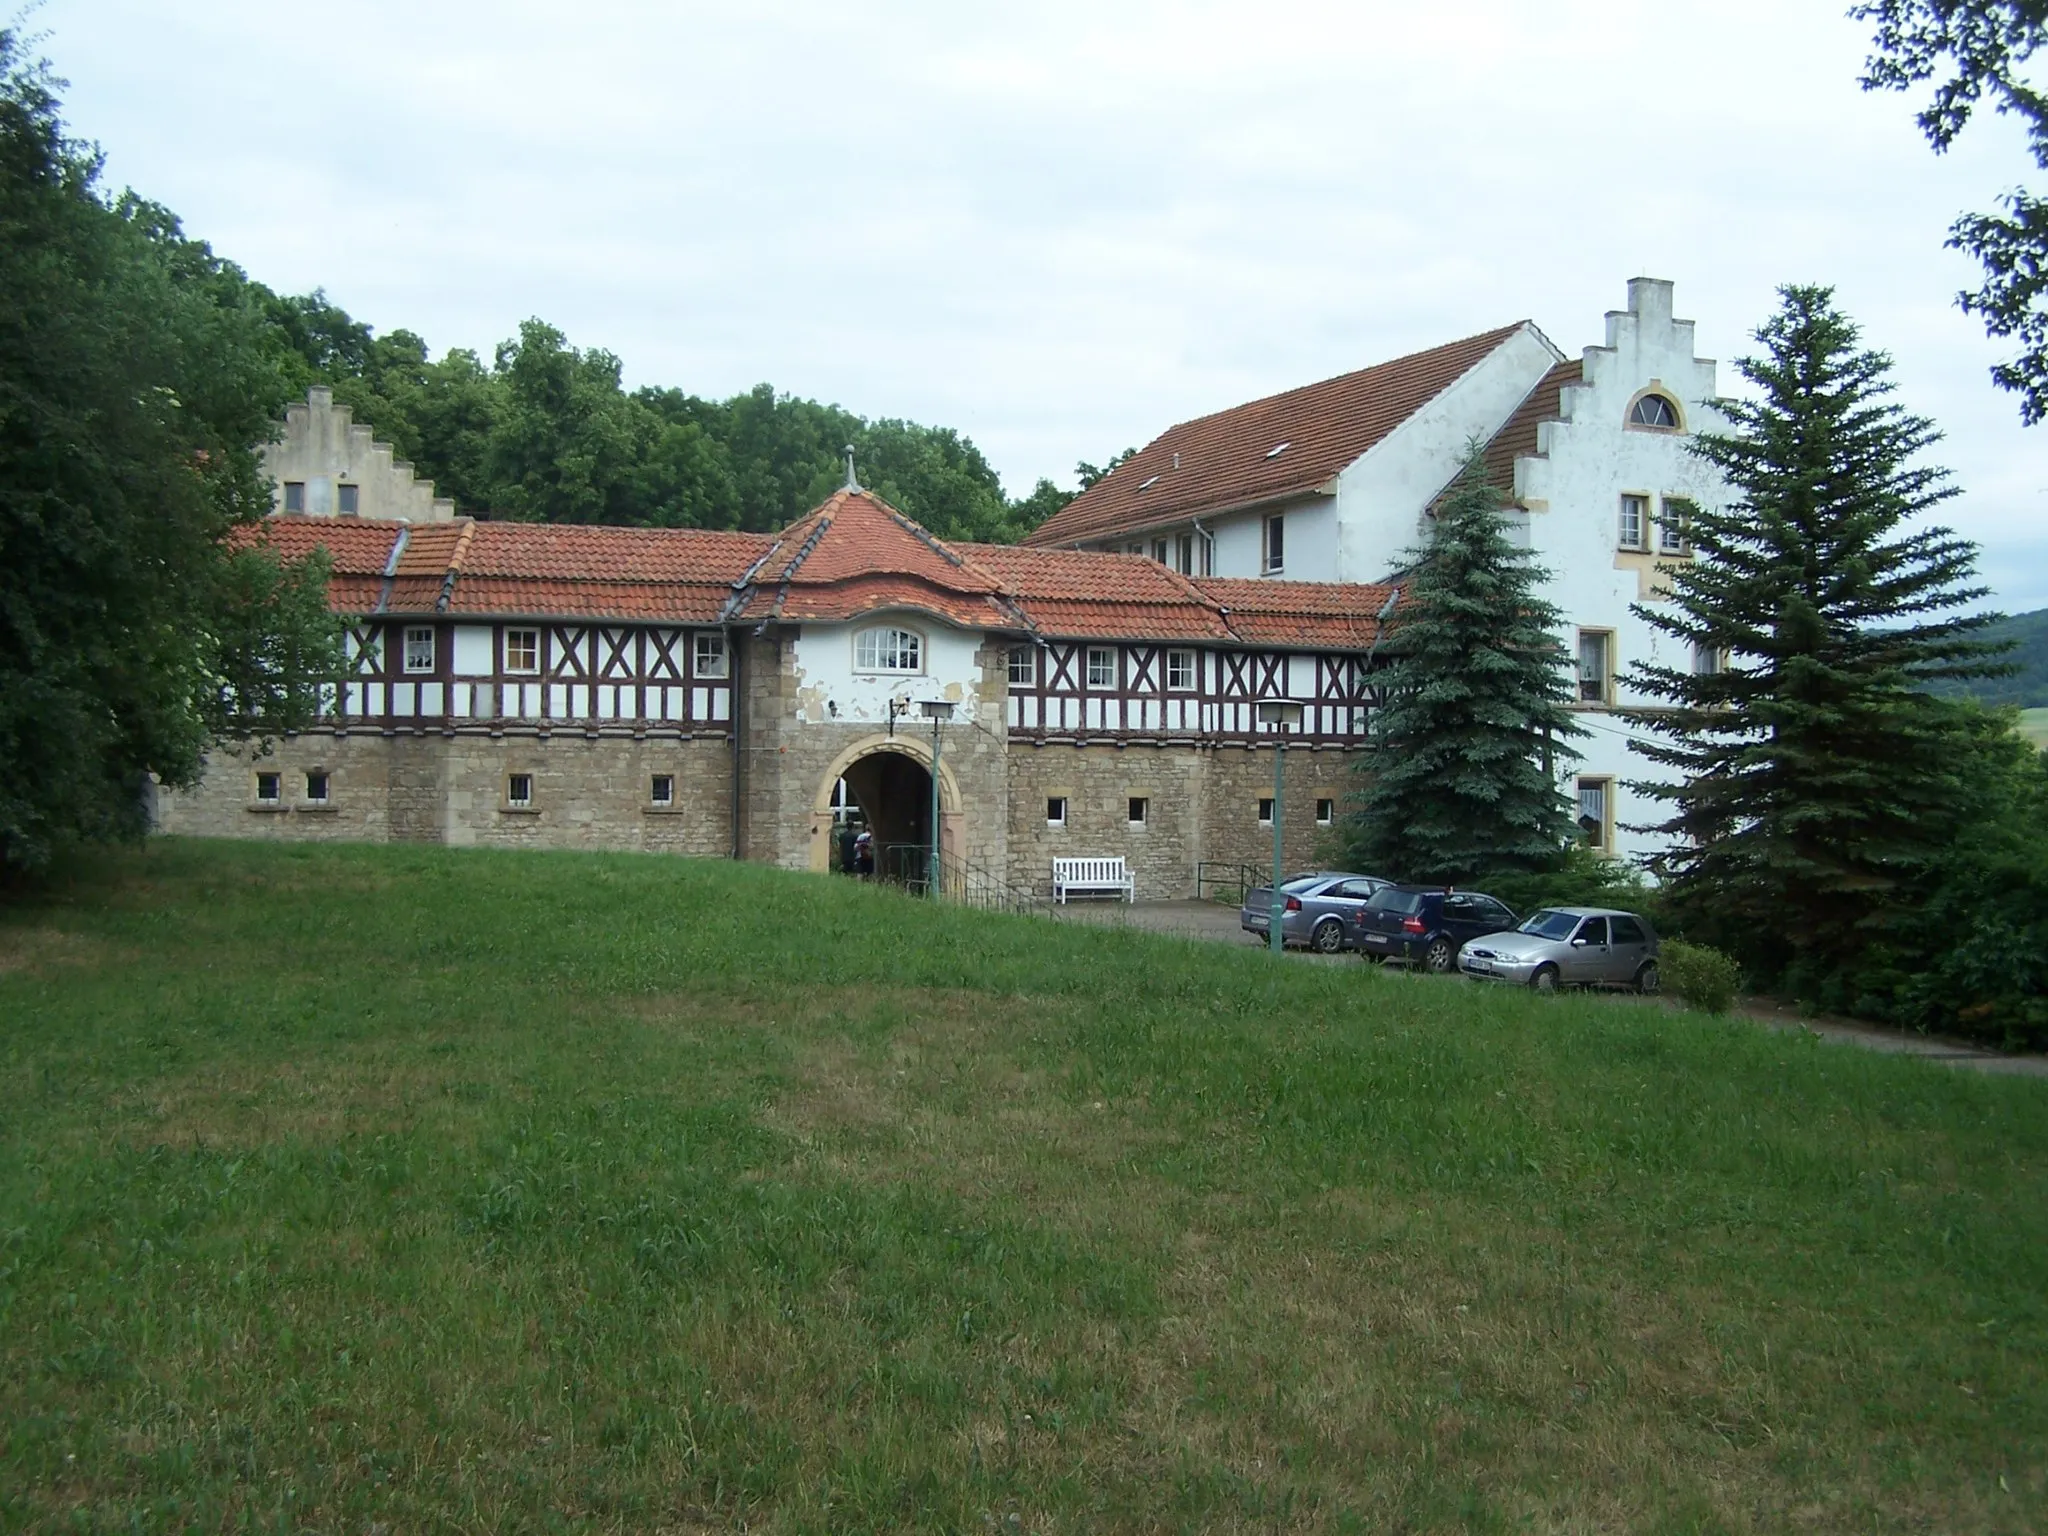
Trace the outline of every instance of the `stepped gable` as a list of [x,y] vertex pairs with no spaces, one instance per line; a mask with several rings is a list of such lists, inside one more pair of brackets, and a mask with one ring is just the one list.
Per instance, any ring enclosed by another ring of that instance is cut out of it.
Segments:
[[1188,578],[1192,586],[1221,609],[1232,632],[1248,644],[1340,650],[1366,650],[1377,642],[1381,626],[1379,615],[1398,589],[1392,584],[1347,584],[1231,578]]
[[731,619],[790,622],[846,620],[890,607],[919,610],[967,628],[1016,628],[1016,616],[1003,604],[998,582],[949,546],[869,492],[849,487],[836,493],[819,508],[784,531],[728,614]]
[[1213,513],[1314,491],[1350,465],[1530,322],[1524,321],[1176,425],[1088,489],[1025,539],[1031,545],[1065,544],[1151,528],[1204,513]]
[[1532,390],[1483,449],[1483,460],[1488,480],[1512,498],[1515,492],[1515,464],[1519,458],[1540,456],[1540,426],[1546,422],[1563,420],[1563,392],[1583,382],[1584,361],[1573,360],[1556,365]]

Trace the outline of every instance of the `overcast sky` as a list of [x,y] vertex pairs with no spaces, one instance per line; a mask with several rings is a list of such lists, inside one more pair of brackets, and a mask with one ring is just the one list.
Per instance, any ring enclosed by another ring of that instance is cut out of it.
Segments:
[[1948,519],[1984,546],[1984,570],[2009,611],[2048,605],[2048,442],[1985,377],[2001,353],[1951,301],[1975,268],[1941,246],[1949,221],[2025,175],[2019,133],[1994,119],[1938,160],[1917,136],[1908,99],[1856,89],[1866,37],[1841,0],[1432,0],[1163,4],[1100,0],[981,7],[951,3],[525,3],[48,0],[28,22],[62,76],[73,130],[105,147],[110,177],[173,207],[196,235],[276,289],[324,289],[360,320],[485,353],[531,315],[623,357],[627,379],[723,396],[762,381],[860,411],[953,426],[974,437],[1016,494],[1196,415],[1525,317],[1571,354],[1597,342],[1631,275],[1669,277],[1725,387],[1782,281],[1823,281],[1897,363],[1902,397],[1948,431],[1942,454],[1966,490]]

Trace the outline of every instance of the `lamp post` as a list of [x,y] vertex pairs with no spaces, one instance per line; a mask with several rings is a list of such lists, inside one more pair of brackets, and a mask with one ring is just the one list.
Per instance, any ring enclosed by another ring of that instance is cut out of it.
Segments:
[[1271,700],[1258,703],[1257,713],[1260,723],[1278,728],[1278,738],[1274,759],[1273,834],[1273,863],[1269,925],[1269,947],[1275,956],[1284,953],[1283,923],[1286,898],[1282,890],[1283,866],[1284,765],[1288,730],[1299,726],[1303,717],[1303,705],[1287,700]]
[[931,810],[930,831],[931,837],[928,874],[928,896],[936,901],[940,892],[941,868],[941,804],[940,785],[941,725],[952,717],[956,705],[949,701],[925,701],[923,708],[925,715],[933,721],[933,751],[931,769]]

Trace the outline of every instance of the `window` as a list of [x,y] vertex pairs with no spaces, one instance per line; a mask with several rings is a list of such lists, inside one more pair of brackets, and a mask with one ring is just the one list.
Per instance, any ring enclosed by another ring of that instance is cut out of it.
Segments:
[[1639,551],[1645,548],[1645,538],[1648,519],[1648,497],[1640,495],[1626,494],[1621,497],[1618,521],[1617,544],[1621,550]]
[[535,629],[510,628],[505,631],[504,652],[504,670],[508,673],[537,673],[539,669],[539,631]]
[[1618,945],[1627,944],[1643,944],[1648,942],[1647,936],[1640,924],[1635,918],[1626,916],[1617,916],[1610,919],[1612,942]]
[[507,804],[516,807],[530,807],[533,799],[533,782],[532,775],[527,773],[514,773],[507,776]]
[[281,775],[276,772],[258,772],[256,776],[256,798],[260,801],[277,802],[281,797]]
[[1128,822],[1134,826],[1142,826],[1148,822],[1149,802],[1148,797],[1128,797]]
[[1279,458],[1292,444],[1287,441],[1282,441],[1267,451],[1264,457],[1269,460]]
[[1610,839],[1610,780],[1603,778],[1580,778],[1578,782],[1579,815],[1578,820],[1581,839],[1589,848],[1604,851],[1608,848]]
[[1273,798],[1267,797],[1258,799],[1257,806],[1258,820],[1261,825],[1270,826],[1273,820],[1274,808]]
[[1580,702],[1603,704],[1608,702],[1611,694],[1611,636],[1608,632],[1582,630],[1579,634],[1578,686]]
[[1334,799],[1325,798],[1316,800],[1316,821],[1319,826],[1331,826],[1334,821]]
[[861,631],[856,640],[856,670],[865,672],[916,673],[923,671],[922,636],[914,631],[891,627],[881,627]]
[[1104,647],[1092,647],[1087,650],[1086,665],[1086,679],[1088,687],[1102,689],[1114,688],[1116,681],[1115,654],[1112,649]]
[[1715,676],[1724,670],[1724,660],[1720,649],[1696,641],[1693,646],[1692,669],[1695,676]]
[[1197,652],[1190,650],[1170,650],[1167,659],[1167,686],[1169,690],[1192,691],[1197,687]]
[[283,511],[287,513],[304,513],[306,501],[304,482],[288,481],[283,484]]
[[305,774],[305,798],[309,803],[324,804],[329,800],[330,775],[325,771],[313,770]]
[[1660,394],[1648,393],[1637,400],[1632,408],[1629,420],[1632,426],[1663,430],[1678,430],[1680,423],[1676,406],[1670,399]]
[[1609,941],[1608,919],[1603,916],[1585,918],[1574,937],[1573,943],[1606,948]]
[[340,516],[357,516],[359,511],[359,485],[343,483],[337,487],[338,511]]
[[1046,820],[1049,826],[1062,827],[1067,823],[1068,800],[1063,795],[1047,798]]
[[1036,681],[1036,653],[1032,647],[1014,647],[1008,653],[1008,682],[1011,687],[1033,687]]
[[1181,574],[1194,575],[1195,541],[1193,534],[1184,534],[1177,537],[1175,567]]
[[1168,552],[1168,541],[1164,539],[1158,539],[1153,542],[1152,549],[1152,559],[1163,565],[1167,562]]
[[1266,518],[1264,524],[1264,570],[1269,573],[1284,570],[1284,515],[1276,514]]
[[674,777],[668,774],[654,774],[651,780],[651,803],[657,807],[670,807],[674,801]]
[[1668,555],[1685,555],[1690,552],[1689,535],[1692,507],[1690,502],[1677,498],[1665,498],[1663,505],[1663,514],[1659,524],[1659,552]]
[[725,635],[713,634],[699,634],[691,644],[690,675],[694,677],[725,677]]
[[431,673],[435,666],[435,631],[430,627],[409,627],[404,632],[403,670],[407,673]]

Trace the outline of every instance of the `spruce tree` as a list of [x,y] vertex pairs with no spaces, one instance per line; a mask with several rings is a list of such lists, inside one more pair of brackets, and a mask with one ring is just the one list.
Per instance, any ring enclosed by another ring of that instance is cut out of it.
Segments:
[[1673,780],[1631,786],[1664,803],[1672,846],[1653,862],[1687,928],[1734,951],[1763,979],[1790,978],[1796,989],[1839,973],[1892,917],[1911,911],[1913,886],[1956,833],[1969,798],[1973,738],[1956,705],[1925,693],[1928,683],[1995,674],[1998,645],[1977,635],[1996,615],[1961,616],[1956,610],[1986,592],[1974,579],[1974,545],[1920,519],[1956,494],[1944,470],[1915,462],[1940,433],[1894,401],[1888,356],[1859,348],[1859,332],[1823,287],[1786,286],[1779,312],[1755,334],[1765,352],[1737,365],[1758,396],[1721,404],[1735,430],[1699,436],[1693,449],[1720,471],[1737,495],[1725,510],[1696,509],[1689,532],[1696,559],[1673,572],[1671,603],[1635,608],[1652,627],[1692,648],[1691,667],[1636,665],[1634,683],[1665,706],[1630,717],[1651,734],[1634,748],[1673,772]]
[[1557,610],[1537,595],[1548,574],[1508,537],[1504,495],[1487,481],[1477,449],[1437,510],[1423,547],[1411,556],[1398,618],[1384,652],[1392,663],[1377,678],[1387,701],[1374,717],[1373,751],[1361,765],[1366,778],[1353,820],[1353,852],[1360,868],[1406,880],[1466,884],[1488,873],[1555,869],[1575,831],[1568,802],[1560,790],[1555,766],[1578,755],[1563,743],[1581,734],[1567,706],[1572,698]]

